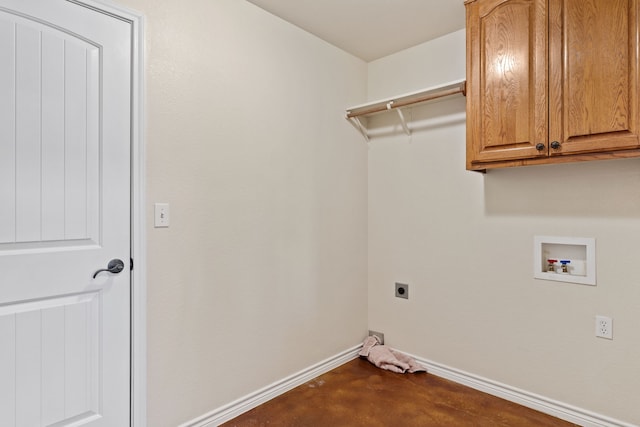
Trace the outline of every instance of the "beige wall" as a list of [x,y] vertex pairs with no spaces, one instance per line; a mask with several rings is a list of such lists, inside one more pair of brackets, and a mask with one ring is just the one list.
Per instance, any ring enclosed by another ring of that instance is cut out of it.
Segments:
[[[344,107],[464,77],[464,32],[458,32],[374,62],[368,65],[241,0],[120,0],[146,16],[147,149],[149,225],[152,202],[171,202],[172,223],[170,229],[148,229],[148,424],[155,427],[176,426],[357,344],[368,327],[384,332],[388,344],[424,358],[630,422],[640,423],[636,405],[640,348],[640,264],[637,259],[640,230],[640,160],[625,160],[492,171],[485,175],[464,171],[464,98],[459,98],[412,110],[412,126],[421,128],[410,137],[402,135],[392,118],[384,117],[372,123],[383,136],[367,145],[342,116]],[[598,287],[532,280],[532,237],[539,234],[596,237],[598,246]],[[614,341],[595,339],[593,331],[596,313],[614,317]],[[411,284],[409,301],[393,298],[395,280]]]
[[[121,0],[122,4],[146,15],[148,259],[148,426],[177,426],[349,348],[361,341],[367,329],[366,145],[343,116],[345,106],[361,102],[366,97],[366,64],[242,0]],[[153,202],[171,203],[171,228],[151,228]]]
[[[415,355],[554,399],[639,425],[638,390],[640,379],[640,159],[494,170],[485,175],[465,171],[465,100],[461,98],[413,109],[413,126],[422,128],[409,137],[400,132],[373,140],[369,145],[369,328],[384,332],[387,343]],[[376,99],[423,88],[464,77],[464,30],[369,64],[369,98]],[[597,238],[597,287],[533,279],[533,235],[592,237]],[[614,341],[594,337],[596,314],[608,315],[614,319]],[[394,298],[395,281],[410,283],[410,300]],[[394,116],[373,123],[378,133],[387,133]]]

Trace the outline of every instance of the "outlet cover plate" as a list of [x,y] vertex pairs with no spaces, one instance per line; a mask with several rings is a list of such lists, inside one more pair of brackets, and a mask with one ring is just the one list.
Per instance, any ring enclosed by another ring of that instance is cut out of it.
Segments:
[[597,337],[613,340],[612,329],[612,318],[605,316],[597,315],[595,325],[595,333]]
[[408,284],[398,283],[396,281],[395,286],[395,296],[399,298],[408,299],[409,295],[409,286]]

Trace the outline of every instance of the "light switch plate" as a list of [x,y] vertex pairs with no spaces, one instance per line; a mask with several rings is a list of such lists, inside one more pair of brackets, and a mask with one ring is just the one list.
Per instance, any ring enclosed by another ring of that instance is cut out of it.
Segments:
[[154,208],[154,217],[155,215],[154,226],[157,228],[169,227],[170,223],[170,208],[168,203],[155,203]]

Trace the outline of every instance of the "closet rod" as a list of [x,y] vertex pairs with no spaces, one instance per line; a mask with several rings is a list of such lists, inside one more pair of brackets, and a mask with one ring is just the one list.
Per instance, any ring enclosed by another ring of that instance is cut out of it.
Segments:
[[460,93],[466,96],[466,80],[454,85],[454,88],[449,85],[441,89],[436,89],[428,90],[423,93],[414,94],[387,101],[382,101],[373,105],[354,108],[347,111],[346,117],[350,119],[362,116],[408,106]]

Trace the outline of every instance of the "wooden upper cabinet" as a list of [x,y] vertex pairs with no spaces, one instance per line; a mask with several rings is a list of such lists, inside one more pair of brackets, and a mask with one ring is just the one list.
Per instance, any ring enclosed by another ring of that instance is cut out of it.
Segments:
[[551,0],[549,4],[550,10],[550,74],[549,98],[550,102],[549,141],[560,141],[560,148],[550,151],[551,155],[586,152],[594,152],[638,148],[640,144],[639,132],[638,73],[638,2],[634,0]]
[[640,116],[638,94],[638,0],[467,0],[467,169],[476,170],[498,167],[620,157],[640,156]]
[[547,72],[546,68],[547,44],[547,21],[545,11],[545,0],[479,0],[467,3],[467,109],[468,169],[475,162],[516,159],[546,155],[535,148],[538,143],[547,143]]

